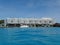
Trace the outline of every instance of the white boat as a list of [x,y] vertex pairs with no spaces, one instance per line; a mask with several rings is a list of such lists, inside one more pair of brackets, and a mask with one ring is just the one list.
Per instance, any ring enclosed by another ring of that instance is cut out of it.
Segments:
[[30,27],[27,25],[21,25],[20,27],[22,28],[26,27]]

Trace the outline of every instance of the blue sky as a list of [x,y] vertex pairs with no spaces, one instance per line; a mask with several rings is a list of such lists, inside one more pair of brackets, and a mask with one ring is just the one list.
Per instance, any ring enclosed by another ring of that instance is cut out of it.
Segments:
[[4,19],[8,17],[16,17],[20,18],[18,17],[29,18],[33,18],[34,17],[38,18],[45,17],[49,17],[53,18],[58,22],[60,22],[60,0],[0,0],[0,19]]

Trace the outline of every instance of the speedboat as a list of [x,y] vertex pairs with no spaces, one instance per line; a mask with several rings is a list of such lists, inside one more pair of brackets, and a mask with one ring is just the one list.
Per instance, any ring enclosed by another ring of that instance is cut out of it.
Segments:
[[26,27],[30,27],[27,25],[21,25],[20,27],[22,28]]

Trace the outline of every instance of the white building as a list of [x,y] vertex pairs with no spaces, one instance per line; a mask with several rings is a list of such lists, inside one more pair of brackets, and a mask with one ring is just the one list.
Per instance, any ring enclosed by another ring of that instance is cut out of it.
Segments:
[[7,18],[5,21],[5,25],[10,24],[23,24],[27,25],[28,24],[35,24],[33,25],[38,24],[42,25],[40,24],[48,25],[46,24],[50,25],[53,25],[54,24],[54,20],[51,18]]

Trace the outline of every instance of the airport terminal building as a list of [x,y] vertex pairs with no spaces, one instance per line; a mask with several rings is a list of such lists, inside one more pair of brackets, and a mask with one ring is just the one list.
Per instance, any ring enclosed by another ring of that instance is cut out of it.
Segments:
[[51,18],[6,18],[8,19],[4,20],[6,28],[7,27],[19,27],[23,25],[26,25],[30,27],[49,27],[53,25],[54,24],[54,20]]

